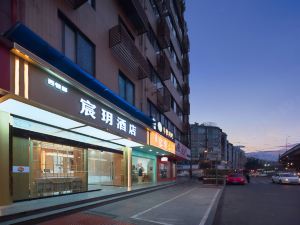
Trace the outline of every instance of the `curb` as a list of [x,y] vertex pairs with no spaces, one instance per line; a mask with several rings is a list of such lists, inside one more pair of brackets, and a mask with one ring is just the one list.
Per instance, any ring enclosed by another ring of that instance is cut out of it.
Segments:
[[214,222],[215,217],[219,203],[224,191],[225,187],[225,185],[223,185],[221,189],[216,193],[204,216],[199,225],[212,225]]

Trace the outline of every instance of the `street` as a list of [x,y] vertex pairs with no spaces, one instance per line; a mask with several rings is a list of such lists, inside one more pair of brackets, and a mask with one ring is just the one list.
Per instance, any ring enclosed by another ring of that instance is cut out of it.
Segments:
[[299,225],[300,223],[299,215],[300,203],[300,185],[280,185],[271,183],[271,179],[266,177],[258,177],[256,178],[252,178],[250,184],[242,186],[232,186],[234,185],[227,186],[220,201],[219,209],[218,209],[215,220],[214,225],[293,225]]
[[112,224],[116,225],[121,224],[125,225],[134,224],[158,224],[189,225],[195,225],[204,224],[209,207],[220,191],[220,189],[213,187],[206,187],[202,185],[197,181],[186,183],[182,183],[175,186],[124,200],[78,213],[73,214],[43,222],[42,225],[77,224]]

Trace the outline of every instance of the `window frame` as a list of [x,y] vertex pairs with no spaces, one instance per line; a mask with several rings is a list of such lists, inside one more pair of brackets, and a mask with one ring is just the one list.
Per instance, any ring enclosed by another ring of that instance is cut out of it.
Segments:
[[[96,46],[80,29],[73,23],[59,10],[58,13],[58,15],[61,21],[62,25],[62,51],[65,56],[66,48],[66,38],[65,34],[66,30],[65,28],[66,26],[75,33],[75,61],[74,63],[80,67],[83,70],[89,74],[95,77],[96,73]],[[91,58],[92,68],[92,72],[88,71],[79,64],[78,63],[78,56],[79,58],[78,51],[78,36],[81,36],[82,39],[91,46],[92,50],[92,56],[91,54],[92,60]]]
[[[120,70],[119,69],[118,76],[118,93],[120,97],[130,104],[134,106],[135,106],[135,86],[133,82]],[[125,92],[125,96],[123,98],[120,94],[120,78],[124,80],[125,87],[124,88]],[[128,101],[127,96],[128,93],[127,86],[129,83],[132,87],[132,98],[133,102]]]

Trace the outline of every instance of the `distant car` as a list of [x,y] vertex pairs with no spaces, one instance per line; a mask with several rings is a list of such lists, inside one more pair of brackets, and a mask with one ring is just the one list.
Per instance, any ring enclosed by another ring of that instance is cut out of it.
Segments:
[[226,184],[242,184],[242,185],[246,184],[246,180],[244,176],[241,174],[231,174],[227,176],[226,180]]
[[182,177],[189,176],[189,171],[184,171],[177,173],[177,175],[178,177]]
[[298,175],[297,174],[289,173],[276,173],[276,174],[272,176],[272,181],[273,183],[286,184],[300,184],[300,179]]
[[265,173],[259,173],[258,176],[262,177],[266,177],[268,175]]

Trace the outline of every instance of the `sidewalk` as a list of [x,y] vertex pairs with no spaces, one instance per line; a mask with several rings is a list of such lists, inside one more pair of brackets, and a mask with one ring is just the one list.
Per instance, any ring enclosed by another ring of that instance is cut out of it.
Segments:
[[[158,190],[167,188],[177,184],[174,188],[165,190],[166,193],[170,193],[177,188],[183,187],[190,188],[196,185],[199,190],[194,199],[199,198],[201,205],[198,214],[204,218],[201,220],[206,222],[200,225],[208,225],[212,223],[215,213],[219,198],[220,198],[223,188],[203,185],[195,179],[190,180],[187,178],[179,178],[176,182],[170,182],[160,183],[157,185],[145,185],[133,186],[130,191],[123,187],[103,187],[102,191],[97,191],[75,194],[34,200],[14,203],[14,204],[8,206],[0,207],[0,224],[32,224],[47,220],[44,224],[98,224],[148,224],[135,221],[132,223],[132,221],[122,222],[124,221],[113,220],[102,215],[93,215],[85,212],[91,211],[97,207],[104,208],[107,204],[111,205],[122,200],[138,196],[143,199],[145,194],[154,195],[148,193]],[[55,222],[50,219],[55,217]],[[171,202],[168,198],[165,202]],[[159,202],[163,200],[159,198]]]
[[72,207],[77,207],[81,205],[86,207],[88,204],[104,202],[106,200],[110,200],[120,198],[126,196],[132,196],[146,192],[152,191],[170,186],[175,184],[175,182],[161,182],[157,184],[151,184],[135,185],[130,188],[124,187],[106,186],[102,186],[101,190],[81,193],[70,194],[44,198],[25,201],[17,202],[7,206],[0,206],[0,224],[11,224],[9,223],[2,223],[2,222],[11,220],[15,220],[17,218],[24,218],[29,216],[40,215],[46,212],[61,210],[66,209]]

